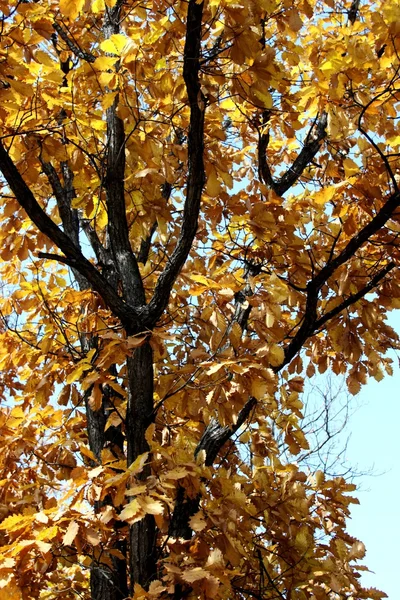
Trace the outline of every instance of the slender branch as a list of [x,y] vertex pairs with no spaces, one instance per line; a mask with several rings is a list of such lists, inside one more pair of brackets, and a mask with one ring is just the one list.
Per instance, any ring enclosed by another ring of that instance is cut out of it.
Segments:
[[[151,245],[152,238],[157,228],[157,221],[154,221],[149,233],[145,239],[142,239],[140,248],[137,257],[137,262],[145,265],[148,259]],[[168,202],[171,194],[172,188],[171,183],[165,182],[162,186],[162,197]]]
[[88,239],[95,254],[97,261],[102,264],[107,264],[109,257],[109,252],[104,246],[101,242],[97,233],[95,229],[91,225],[89,219],[80,218],[80,225],[85,233]]
[[306,167],[311,163],[320,148],[322,140],[326,137],[327,113],[323,112],[321,116],[315,125],[315,134],[314,131],[314,126],[307,137],[304,145],[296,159],[286,172],[275,184],[275,190],[278,195],[282,195],[291,188],[301,175]]
[[[64,231],[77,247],[80,249],[79,234],[79,222],[77,210],[72,208],[71,203],[74,195],[73,180],[73,175],[67,163],[63,162],[61,166],[64,176],[64,186],[52,164],[43,160],[41,155],[40,160],[42,168],[48,179],[55,196]],[[78,282],[80,289],[86,289],[89,285],[87,280],[77,269],[73,269],[74,276]]]
[[293,186],[302,174],[304,170],[312,161],[320,148],[322,140],[326,137],[327,113],[323,112],[321,116],[313,125],[300,152],[293,163],[279,180],[275,181],[272,176],[266,157],[266,152],[269,141],[269,132],[260,134],[258,146],[258,167],[260,179],[269,187],[281,196]]
[[340,304],[325,314],[316,321],[315,326],[315,330],[320,329],[325,323],[341,313],[341,312],[361,299],[368,293],[372,291],[389,272],[396,267],[395,262],[390,262],[373,277],[369,283],[356,293],[350,295]]
[[201,90],[199,78],[203,11],[204,2],[199,3],[194,0],[189,0],[188,7],[183,72],[190,108],[190,123],[188,139],[188,175],[185,201],[180,235],[175,248],[157,282],[153,296],[148,306],[150,325],[154,325],[160,317],[168,303],[172,288],[189,254],[197,231],[202,191],[205,181],[203,151],[204,153],[204,123],[206,103],[206,99]]
[[328,262],[315,277],[311,280],[307,286],[307,299],[302,324],[294,337],[290,343],[285,349],[285,359],[281,366],[275,368],[276,373],[293,358],[302,347],[306,340],[315,332],[318,319],[317,314],[317,309],[319,292],[322,287],[339,267],[350,259],[364,243],[368,241],[373,235],[383,227],[400,205],[400,192],[394,192],[374,217],[355,235],[351,239],[342,251],[333,259]]
[[70,38],[67,33],[63,28],[58,22],[55,22],[51,25],[67,45],[69,49],[76,57],[86,61],[86,62],[93,63],[97,58],[89,52],[83,50],[72,40]]
[[258,153],[258,173],[260,181],[262,181],[270,188],[274,190],[275,188],[275,183],[273,179],[272,174],[267,161],[266,157],[267,149],[269,144],[270,138],[270,131],[265,129],[270,118],[270,111],[263,111],[262,115],[263,121],[262,126],[259,130]]
[[157,221],[154,221],[150,229],[149,233],[145,239],[142,239],[139,251],[137,255],[137,259],[138,263],[146,264],[150,253],[152,239],[154,234],[157,229],[158,224]]

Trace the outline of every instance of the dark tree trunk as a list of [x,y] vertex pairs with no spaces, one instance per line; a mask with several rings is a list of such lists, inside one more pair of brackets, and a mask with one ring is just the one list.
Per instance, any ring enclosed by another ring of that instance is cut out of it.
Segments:
[[[129,466],[138,456],[149,451],[149,447],[145,435],[147,429],[154,419],[153,402],[153,353],[150,344],[147,340],[144,345],[137,348],[127,362],[128,376],[128,398],[126,422],[127,450],[127,460]],[[136,582],[146,588],[156,575],[156,527],[153,515],[147,515],[144,519],[132,525],[130,529],[130,566],[132,577],[132,582]],[[151,466],[148,462],[138,477],[145,481],[151,474]]]

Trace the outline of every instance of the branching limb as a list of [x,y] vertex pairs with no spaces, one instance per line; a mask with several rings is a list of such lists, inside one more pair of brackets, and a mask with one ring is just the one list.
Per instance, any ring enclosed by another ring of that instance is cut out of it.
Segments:
[[203,434],[195,451],[195,457],[201,450],[205,450],[206,456],[205,463],[208,467],[212,465],[223,446],[238,430],[241,427],[257,404],[257,400],[251,395],[239,413],[236,423],[232,425],[223,427],[220,425],[216,419],[212,419]]
[[82,50],[68,35],[68,34],[59,23],[55,21],[52,25],[54,29],[64,41],[71,52],[78,58],[87,62],[92,63],[96,60],[95,56],[89,52]]
[[279,180],[275,181],[272,176],[271,171],[267,162],[266,152],[269,141],[269,133],[261,133],[259,137],[258,150],[258,167],[260,179],[270,188],[281,196],[293,186],[298,181],[304,170],[313,160],[320,148],[322,140],[326,137],[327,113],[323,112],[319,119],[314,124],[306,138],[304,145],[293,163]]
[[[329,261],[309,283],[307,286],[307,297],[303,320],[301,325],[291,342],[285,349],[285,358],[283,364],[276,368],[276,372],[280,371],[300,350],[305,342],[316,330],[318,320],[317,309],[319,293],[322,287],[334,273],[336,269],[348,261],[351,257],[355,255],[359,248],[383,227],[400,205],[400,193],[395,191],[389,198],[383,206],[373,218],[356,234],[351,239],[345,247],[336,257]],[[369,285],[375,288],[378,282],[394,267],[394,263],[389,263],[387,271],[378,279],[379,274],[373,278],[369,284],[363,289],[366,290],[359,298],[357,293],[354,296],[354,303],[369,291]],[[328,319],[323,317],[325,323]]]
[[[108,228],[111,252],[121,278],[124,299],[132,306],[144,308],[145,302],[145,295],[141,276],[136,258],[133,252],[129,238],[129,231],[126,214],[124,181],[125,175],[125,139],[124,124],[117,112],[119,100],[117,95],[113,103],[106,111],[107,131],[107,156],[104,183],[108,216]],[[120,23],[120,2],[115,7],[107,10],[103,29],[106,40],[112,35],[119,33]]]
[[316,321],[315,326],[315,330],[320,329],[327,322],[339,314],[344,310],[355,303],[376,288],[384,277],[392,270],[396,267],[395,262],[390,262],[373,277],[367,285],[362,288],[359,292],[350,295],[340,304],[325,314]]
[[197,230],[202,191],[205,180],[203,151],[204,153],[204,123],[206,104],[206,100],[201,90],[199,74],[200,62],[202,27],[203,2],[198,3],[194,0],[189,0],[188,7],[186,37],[185,41],[183,74],[190,106],[190,125],[188,139],[188,175],[183,217],[180,235],[175,248],[157,282],[153,296],[148,305],[149,325],[154,325],[160,317],[168,303],[172,288],[190,252]]
[[110,309],[122,322],[130,325],[134,322],[140,322],[140,314],[122,300],[117,293],[101,274],[84,256],[76,245],[52,220],[41,207],[14,164],[0,139],[0,169],[14,195],[31,220],[43,234],[47,236],[65,255],[64,262],[81,273],[101,296]]

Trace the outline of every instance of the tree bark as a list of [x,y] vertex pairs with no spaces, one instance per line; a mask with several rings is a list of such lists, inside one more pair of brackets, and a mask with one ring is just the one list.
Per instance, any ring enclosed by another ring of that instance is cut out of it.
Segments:
[[[128,467],[140,455],[149,451],[149,447],[145,435],[147,429],[154,419],[153,402],[153,354],[150,344],[147,340],[144,345],[137,348],[127,361],[128,379],[128,398],[126,420],[127,454],[127,461]],[[146,517],[130,527],[130,568],[132,583],[136,582],[146,588],[155,577],[157,569],[156,542],[156,527],[153,515],[146,515]],[[151,474],[151,465],[147,463],[137,478],[146,481]]]

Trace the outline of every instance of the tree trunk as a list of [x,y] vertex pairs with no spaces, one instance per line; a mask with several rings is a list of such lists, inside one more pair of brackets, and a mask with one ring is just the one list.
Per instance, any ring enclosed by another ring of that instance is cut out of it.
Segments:
[[[147,429],[154,419],[153,406],[153,353],[150,344],[147,340],[144,345],[137,348],[127,361],[128,379],[128,399],[126,421],[127,451],[127,460],[128,466],[134,462],[138,456],[149,451],[149,447],[145,435]],[[156,575],[156,527],[153,515],[147,515],[144,519],[132,525],[130,529],[130,565],[132,585],[135,581],[146,588]],[[149,460],[138,477],[145,482],[151,474],[151,467]]]

